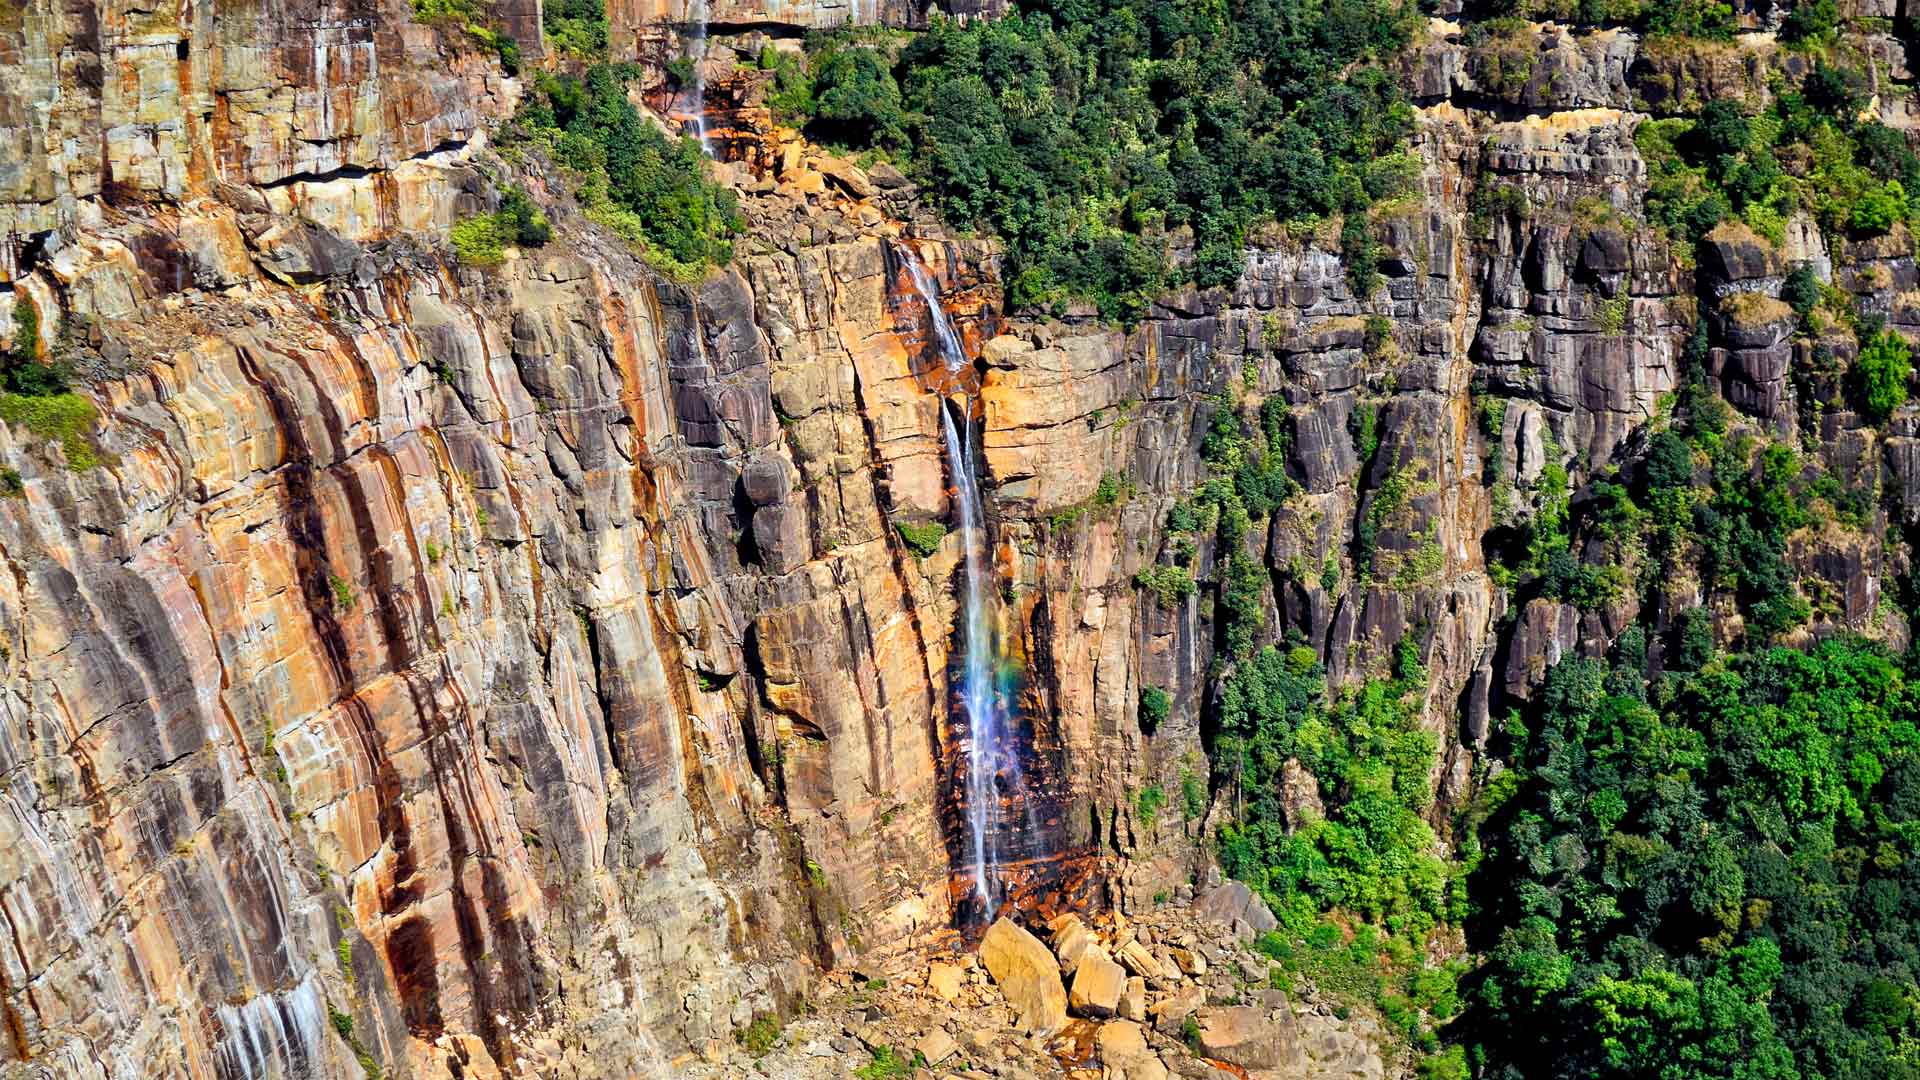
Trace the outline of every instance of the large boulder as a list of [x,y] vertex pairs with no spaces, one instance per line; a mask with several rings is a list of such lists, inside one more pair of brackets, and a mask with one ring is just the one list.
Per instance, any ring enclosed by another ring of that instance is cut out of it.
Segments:
[[1208,969],[1204,956],[1197,951],[1173,946],[1168,952],[1174,966],[1186,975],[1197,977],[1205,975]]
[[1311,821],[1325,819],[1325,810],[1318,781],[1298,758],[1288,758],[1283,765],[1280,781],[1280,800],[1282,817],[1289,832],[1300,829]]
[[1100,948],[1085,950],[1075,973],[1069,995],[1069,1009],[1080,1015],[1101,1018],[1112,1016],[1117,1010],[1127,984],[1127,973]]
[[964,974],[960,968],[954,965],[934,961],[929,967],[927,978],[927,986],[929,991],[942,1001],[951,1002],[958,997],[964,980]]
[[958,1051],[958,1047],[954,1039],[943,1029],[936,1027],[929,1030],[915,1046],[915,1050],[925,1061],[928,1066],[937,1066]]
[[1243,882],[1229,881],[1211,890],[1195,903],[1195,912],[1202,917],[1234,929],[1237,937],[1248,938],[1276,928],[1279,923],[1265,903]]
[[1169,1074],[1165,1065],[1148,1047],[1143,1030],[1137,1023],[1121,1020],[1102,1025],[1095,1037],[1096,1050],[1103,1068],[1102,1076],[1110,1080],[1166,1080]]
[[1280,1023],[1270,1019],[1266,1010],[1249,1006],[1204,1007],[1194,1013],[1198,1026],[1198,1048],[1205,1056],[1250,1069],[1272,1069],[1287,1063],[1294,1054],[1290,1033]]
[[1117,951],[1117,959],[1133,974],[1149,979],[1160,979],[1168,977],[1171,973],[1163,967],[1147,946],[1136,940],[1125,942]]
[[1302,1075],[1322,1077],[1338,1077],[1342,1080],[1381,1080],[1387,1073],[1377,1044],[1379,1032],[1372,1022],[1358,1018],[1342,1022],[1331,1016],[1309,1013],[1299,1018],[1299,1036],[1296,1041],[1298,1064]]
[[1041,941],[1025,929],[1002,917],[995,922],[983,938],[979,950],[981,960],[1018,1017],[1021,1028],[1033,1034],[1050,1034],[1065,1026],[1067,997],[1057,960]]
[[343,276],[351,269],[361,250],[323,226],[304,220],[278,222],[254,238],[254,245],[260,254],[259,263],[268,274],[292,284],[307,284]]
[[1148,1007],[1148,1014],[1152,1017],[1155,1028],[1163,1033],[1172,1034],[1181,1031],[1185,1019],[1206,1004],[1206,990],[1198,984],[1190,983],[1173,990]]
[[1054,923],[1053,950],[1057,956],[1063,973],[1067,976],[1074,976],[1083,957],[1092,949],[1097,947],[1094,935],[1076,915],[1066,915]]

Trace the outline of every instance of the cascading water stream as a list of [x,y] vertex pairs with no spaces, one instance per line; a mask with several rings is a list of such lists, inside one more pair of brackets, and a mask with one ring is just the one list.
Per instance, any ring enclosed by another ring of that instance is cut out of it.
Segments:
[[928,308],[930,325],[935,338],[936,347],[949,373],[960,371],[967,365],[964,350],[956,329],[940,304],[937,290],[926,269],[916,256],[908,250],[904,262],[916,292]]
[[709,16],[709,0],[691,0],[688,12],[688,28],[686,48],[692,67],[692,116],[691,123],[703,153],[711,159],[714,155],[708,136],[705,114],[704,71],[707,49],[707,35]]
[[999,860],[997,830],[998,800],[993,781],[999,724],[985,607],[982,544],[984,524],[979,505],[977,484],[970,465],[969,442],[958,434],[951,409],[941,408],[948,458],[953,462],[965,566],[962,705],[969,722],[967,799],[977,893],[991,918],[997,904],[992,873]]
[[[954,412],[941,402],[944,439],[956,490],[957,522],[964,553],[961,704],[968,721],[966,796],[976,893],[984,907],[986,920],[991,920],[1000,902],[998,891],[1000,800],[995,778],[1004,766],[1011,776],[1019,768],[1017,755],[1008,752],[1008,712],[996,670],[996,646],[988,607],[991,595],[986,556],[986,532],[975,462],[971,401],[956,423]],[[967,361],[957,332],[940,303],[935,285],[917,258],[907,251],[903,260],[914,288],[927,307],[930,332],[948,374],[965,370]]]

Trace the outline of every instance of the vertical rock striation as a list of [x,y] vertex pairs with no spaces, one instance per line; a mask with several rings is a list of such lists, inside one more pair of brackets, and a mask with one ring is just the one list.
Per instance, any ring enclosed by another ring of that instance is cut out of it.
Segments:
[[[752,229],[733,267],[692,286],[666,281],[585,220],[556,186],[525,175],[558,224],[556,242],[486,273],[456,265],[434,237],[494,196],[485,125],[511,113],[520,84],[399,4],[281,1],[161,10],[33,0],[0,24],[0,280],[39,314],[48,350],[79,363],[96,413],[70,439],[23,422],[0,434],[0,463],[22,481],[0,515],[0,959],[1,1059],[64,1077],[360,1077],[650,1075],[726,1039],[760,1013],[791,1009],[818,969],[950,931],[956,917],[955,540],[918,559],[896,526],[953,519],[925,335],[890,245],[913,238],[977,363],[988,562],[1001,593],[1030,800],[1015,907],[1133,904],[1188,880],[1220,813],[1146,812],[1138,794],[1207,774],[1202,723],[1217,631],[1204,594],[1158,599],[1135,575],[1172,557],[1166,512],[1208,478],[1200,441],[1216,410],[1279,399],[1300,495],[1245,542],[1261,571],[1266,642],[1295,633],[1346,684],[1382,670],[1409,633],[1432,675],[1426,721],[1442,740],[1437,789],[1464,798],[1490,723],[1561,655],[1604,651],[1637,600],[1589,611],[1538,595],[1519,604],[1489,574],[1489,549],[1526,516],[1549,463],[1582,483],[1623,462],[1679,377],[1678,339],[1700,310],[1713,332],[1708,377],[1755,422],[1813,430],[1826,468],[1887,493],[1870,530],[1796,535],[1795,568],[1833,586],[1818,632],[1900,633],[1880,612],[1880,583],[1899,567],[1881,526],[1918,523],[1911,420],[1874,432],[1845,410],[1803,414],[1778,294],[1788,261],[1812,261],[1895,326],[1920,327],[1906,234],[1828,251],[1806,222],[1790,224],[1788,253],[1727,229],[1695,268],[1630,221],[1646,182],[1632,135],[1641,113],[1730,79],[1728,60],[1651,53],[1629,32],[1527,27],[1528,77],[1442,19],[1406,63],[1420,106],[1421,194],[1381,217],[1386,290],[1356,298],[1331,247],[1308,239],[1256,250],[1235,289],[1169,295],[1126,332],[1080,318],[1002,323],[994,248],[932,228],[899,175],[830,159],[770,130],[750,75],[728,83],[725,144]],[[715,27],[917,24],[926,8],[715,5]],[[616,52],[665,32],[685,11],[614,5]],[[1170,717],[1150,733],[1137,720],[1144,687],[1168,692]],[[1190,563],[1207,584],[1231,554],[1199,540]],[[507,16],[531,44],[538,11]]]

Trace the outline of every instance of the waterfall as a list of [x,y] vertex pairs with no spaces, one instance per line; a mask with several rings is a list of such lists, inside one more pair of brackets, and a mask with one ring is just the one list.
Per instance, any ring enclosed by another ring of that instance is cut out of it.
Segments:
[[692,64],[692,114],[691,125],[703,152],[709,159],[714,156],[708,136],[705,114],[705,100],[704,67],[707,51],[707,35],[709,16],[709,0],[690,0],[688,15],[688,27],[685,47]]
[[904,262],[914,289],[929,309],[929,321],[938,351],[948,372],[956,372],[967,366],[964,351],[956,329],[940,304],[936,287],[923,264],[906,248],[907,252]]
[[[1017,780],[1018,756],[1010,747],[1009,710],[996,673],[997,650],[988,607],[992,594],[986,551],[986,534],[981,495],[975,467],[976,455],[971,400],[958,418],[943,399],[940,409],[946,450],[956,492],[957,521],[953,524],[961,537],[964,553],[964,586],[961,637],[963,661],[960,696],[968,724],[967,771],[965,789],[976,892],[990,922],[1001,900],[998,892],[1000,797],[995,778],[1003,766]],[[903,260],[915,291],[927,306],[932,339],[948,373],[959,373],[968,365],[957,331],[941,306],[935,285],[918,259],[903,249]]]

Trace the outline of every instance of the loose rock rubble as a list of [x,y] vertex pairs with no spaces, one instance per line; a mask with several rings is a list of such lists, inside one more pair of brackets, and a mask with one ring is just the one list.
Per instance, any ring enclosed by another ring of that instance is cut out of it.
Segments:
[[823,982],[811,1012],[788,1024],[774,1047],[758,1057],[743,1048],[695,1067],[690,1076],[758,1075],[799,1080],[849,1076],[881,1059],[902,1063],[882,1076],[974,1080],[1064,1077],[1068,1080],[1225,1080],[1383,1080],[1390,1073],[1378,1047],[1380,1028],[1362,1016],[1340,1019],[1332,1006],[1270,986],[1268,960],[1250,947],[1256,934],[1275,925],[1270,911],[1245,887],[1233,882],[1207,892],[1191,905],[1166,906],[1141,914],[1068,915],[1027,929],[1004,917],[989,928],[977,947],[905,953],[855,972],[833,973]]

